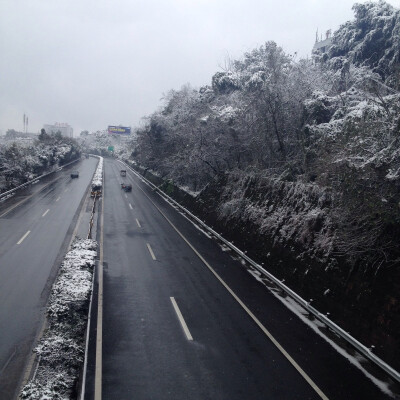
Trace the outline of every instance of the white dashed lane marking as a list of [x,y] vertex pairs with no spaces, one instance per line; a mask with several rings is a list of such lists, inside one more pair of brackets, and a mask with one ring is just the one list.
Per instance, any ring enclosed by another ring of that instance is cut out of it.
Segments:
[[22,243],[26,237],[30,234],[30,233],[29,229],[25,234],[17,243],[18,245]]
[[173,305],[175,311],[181,324],[186,336],[189,341],[192,341],[193,339],[193,338],[189,330],[181,312],[174,297],[170,297],[170,299]]
[[146,244],[150,254],[153,260],[156,260],[156,258],[152,249],[149,243]]

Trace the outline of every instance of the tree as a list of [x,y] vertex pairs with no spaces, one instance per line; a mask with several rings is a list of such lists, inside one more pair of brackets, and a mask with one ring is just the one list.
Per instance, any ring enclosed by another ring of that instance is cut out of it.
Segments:
[[48,142],[50,138],[50,137],[46,132],[44,128],[42,128],[40,133],[38,137],[38,140],[41,142]]
[[388,84],[397,82],[395,67],[400,63],[400,10],[396,10],[389,4],[381,0],[377,2],[356,3],[353,7],[355,16],[354,20],[342,25],[333,37],[333,45],[329,50],[327,55],[329,59],[334,60],[335,58],[346,57],[349,61],[357,66],[367,66],[380,75]]
[[53,137],[55,141],[60,142],[64,139],[63,138],[62,134],[60,130],[59,130],[51,135],[53,136]]
[[18,136],[18,132],[16,130],[12,129],[8,129],[5,136],[5,139],[12,140],[16,139]]

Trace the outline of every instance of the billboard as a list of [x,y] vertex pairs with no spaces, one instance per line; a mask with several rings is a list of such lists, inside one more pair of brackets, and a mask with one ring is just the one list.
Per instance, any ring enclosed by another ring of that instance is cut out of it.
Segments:
[[116,126],[108,126],[108,133],[111,134],[115,134],[130,135],[131,133],[131,129],[130,127]]

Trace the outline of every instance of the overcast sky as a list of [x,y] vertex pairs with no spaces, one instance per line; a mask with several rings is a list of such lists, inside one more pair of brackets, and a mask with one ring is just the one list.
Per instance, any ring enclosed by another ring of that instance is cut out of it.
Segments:
[[[288,53],[305,57],[310,54],[317,28],[321,34],[329,29],[336,30],[342,23],[353,18],[352,6],[355,1],[345,0],[106,0],[0,0],[0,132],[5,133],[7,129],[23,130],[23,113],[29,117],[29,131],[37,133],[47,123],[66,122],[73,127],[75,137],[83,130],[93,131],[106,129],[108,125],[139,126],[142,117],[156,110],[164,93],[188,83],[195,87],[210,84],[212,75],[223,67],[227,56],[234,59],[270,40],[274,41]],[[400,0],[388,1],[396,7],[400,7]]]

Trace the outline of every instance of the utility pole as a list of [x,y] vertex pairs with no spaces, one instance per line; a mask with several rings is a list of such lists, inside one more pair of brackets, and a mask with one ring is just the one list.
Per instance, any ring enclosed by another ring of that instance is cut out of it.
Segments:
[[27,133],[28,129],[28,117],[24,112],[23,119],[23,133]]

